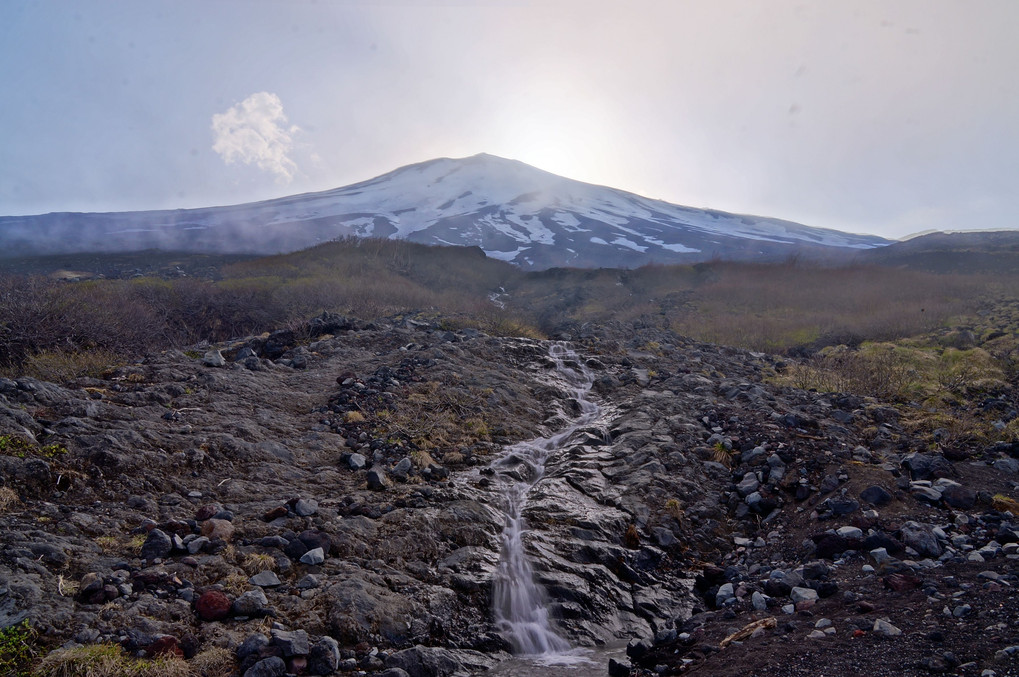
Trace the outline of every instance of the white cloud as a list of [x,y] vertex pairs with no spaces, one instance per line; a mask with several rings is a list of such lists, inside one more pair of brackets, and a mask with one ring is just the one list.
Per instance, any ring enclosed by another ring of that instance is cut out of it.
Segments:
[[215,141],[212,147],[228,164],[239,161],[249,165],[254,163],[261,169],[273,173],[279,183],[289,183],[297,170],[297,164],[288,156],[293,146],[293,135],[299,131],[298,126],[288,126],[280,98],[276,94],[258,91],[224,112],[212,115],[212,129],[215,135]]

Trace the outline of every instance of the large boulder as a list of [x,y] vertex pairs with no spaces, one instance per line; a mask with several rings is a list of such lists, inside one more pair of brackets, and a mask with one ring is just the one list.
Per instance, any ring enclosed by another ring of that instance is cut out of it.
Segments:
[[369,580],[367,575],[353,575],[326,589],[324,593],[330,634],[343,644],[356,644],[362,641],[370,641],[372,635],[378,633],[395,644],[406,641],[408,631],[406,621],[408,617],[414,617],[411,602],[403,595],[392,592],[381,579],[378,583]]
[[403,670],[411,677],[445,677],[461,670],[462,666],[449,651],[440,648],[417,645],[417,646],[397,652],[387,657],[385,663],[388,668],[398,668]]

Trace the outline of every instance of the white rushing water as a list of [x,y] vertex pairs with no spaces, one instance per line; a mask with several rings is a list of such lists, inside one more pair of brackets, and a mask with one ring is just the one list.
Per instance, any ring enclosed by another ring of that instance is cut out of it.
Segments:
[[549,355],[556,364],[556,378],[570,390],[580,415],[566,428],[547,438],[539,438],[510,446],[494,465],[504,495],[505,525],[502,536],[502,552],[493,579],[493,608],[496,625],[518,654],[568,657],[571,645],[558,634],[550,621],[544,591],[535,581],[533,571],[524,549],[523,539],[526,529],[523,513],[529,492],[542,478],[547,460],[579,428],[592,422],[600,413],[599,407],[587,398],[593,381],[591,374],[571,349],[561,342],[551,346]]

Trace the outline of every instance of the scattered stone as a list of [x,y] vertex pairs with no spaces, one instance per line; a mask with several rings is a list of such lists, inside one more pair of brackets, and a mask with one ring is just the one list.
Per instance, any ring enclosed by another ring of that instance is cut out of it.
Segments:
[[609,677],[628,677],[631,675],[632,667],[630,663],[623,661],[619,661],[610,657],[608,665],[608,673]]
[[731,600],[735,599],[734,587],[732,583],[724,583],[719,589],[715,597],[716,607],[722,607]]
[[220,350],[214,349],[205,353],[202,359],[203,364],[210,367],[222,367],[226,365],[226,360]]
[[316,514],[318,510],[318,502],[313,499],[308,499],[300,498],[295,502],[293,510],[299,517],[308,517]]
[[902,464],[909,472],[913,480],[929,480],[938,478],[955,476],[955,470],[950,461],[940,454],[934,453],[911,453],[903,459]]
[[397,482],[405,482],[409,479],[409,474],[412,468],[412,460],[408,457],[404,457],[390,470],[390,474]]
[[323,563],[325,559],[323,548],[319,547],[308,551],[300,557],[300,562],[307,565],[318,565]]
[[390,487],[391,483],[386,474],[382,469],[377,468],[373,468],[368,471],[366,476],[367,488],[374,491],[383,491]]
[[419,645],[391,654],[385,660],[385,667],[390,668],[399,668],[405,671],[409,677],[447,677],[462,669],[462,666],[448,650],[434,647],[427,647]]
[[798,604],[802,602],[815,602],[818,600],[819,596],[817,591],[809,588],[799,587],[793,587],[790,593],[790,597],[794,604]]
[[277,656],[274,656],[260,660],[250,668],[246,670],[243,677],[284,677],[287,672],[287,666],[283,659]]
[[303,656],[309,654],[310,650],[309,638],[307,632],[303,630],[287,631],[273,629],[271,632],[271,643],[280,648],[284,656],[288,657],[298,655]]
[[235,527],[230,521],[219,519],[211,518],[203,522],[201,529],[201,535],[211,540],[218,539],[228,543],[233,537]]
[[263,588],[268,587],[275,587],[281,585],[281,582],[276,573],[272,571],[266,570],[261,572],[260,572],[249,578],[249,583]]
[[166,558],[173,551],[173,542],[171,536],[159,529],[153,529],[148,535],[142,546],[140,554],[142,558],[149,561]]
[[341,655],[338,642],[330,636],[322,636],[312,647],[308,659],[307,669],[309,674],[316,675],[329,675],[336,671],[339,666]]
[[238,597],[233,603],[231,608],[233,613],[238,616],[253,617],[258,617],[267,615],[268,611],[268,600],[265,594],[261,588],[255,588],[255,589],[247,591]]
[[902,630],[893,625],[886,619],[875,619],[872,630],[875,635],[886,637],[896,637],[902,635]]
[[311,574],[306,574],[297,584],[297,588],[303,590],[314,589],[321,586],[321,582],[318,576]]
[[836,530],[837,535],[850,540],[861,540],[863,537],[863,532],[860,528],[852,526],[843,526]]
[[968,510],[974,507],[976,500],[976,494],[971,490],[959,485],[952,485],[944,488],[941,493],[941,498],[949,507],[961,510]]
[[195,603],[196,614],[204,621],[210,622],[222,620],[228,616],[231,610],[231,601],[224,593],[214,590],[210,590],[202,594]]
[[919,554],[937,557],[942,554],[943,549],[930,526],[913,521],[908,521],[900,528],[900,534],[903,542],[906,546],[911,547]]

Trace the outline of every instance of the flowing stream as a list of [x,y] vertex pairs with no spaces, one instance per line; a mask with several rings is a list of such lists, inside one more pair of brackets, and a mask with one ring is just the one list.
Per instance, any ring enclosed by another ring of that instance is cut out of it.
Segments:
[[496,625],[518,654],[526,656],[541,656],[545,661],[568,662],[584,659],[571,650],[569,642],[558,634],[550,621],[544,591],[535,581],[533,571],[524,549],[523,538],[527,528],[523,516],[529,491],[543,478],[546,461],[578,429],[592,422],[600,413],[599,407],[587,398],[593,379],[589,371],[565,344],[556,343],[551,346],[549,355],[556,365],[556,377],[571,391],[579,414],[569,426],[551,436],[518,443],[507,448],[505,452],[493,465],[504,496],[505,521],[500,559],[493,577],[493,608]]

